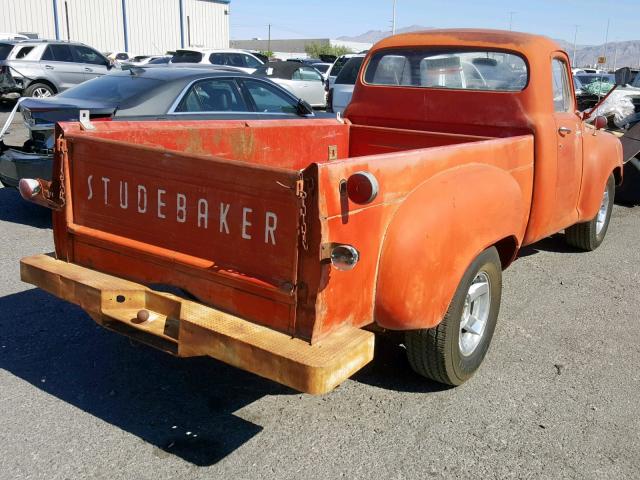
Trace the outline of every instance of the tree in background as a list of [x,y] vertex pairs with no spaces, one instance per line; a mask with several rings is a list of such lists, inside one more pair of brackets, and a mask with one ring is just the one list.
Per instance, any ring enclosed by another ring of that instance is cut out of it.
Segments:
[[312,43],[305,45],[305,52],[312,58],[320,58],[320,55],[334,55],[338,57],[345,54],[352,53],[352,50],[346,47],[342,46],[333,46],[329,44],[317,43]]

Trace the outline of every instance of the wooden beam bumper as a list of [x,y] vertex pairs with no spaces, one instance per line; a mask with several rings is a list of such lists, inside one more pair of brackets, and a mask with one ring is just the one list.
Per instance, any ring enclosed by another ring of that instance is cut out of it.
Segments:
[[326,394],[373,359],[374,333],[346,326],[313,345],[263,326],[257,325],[219,310],[166,293],[154,291],[142,285],[59,260],[47,255],[38,255],[21,259],[21,279],[83,308],[92,318],[105,327],[182,357],[209,356],[303,392],[314,394]]

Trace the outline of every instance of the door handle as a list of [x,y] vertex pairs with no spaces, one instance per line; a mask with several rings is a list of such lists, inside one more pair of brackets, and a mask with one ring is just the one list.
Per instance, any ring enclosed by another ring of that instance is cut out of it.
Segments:
[[87,68],[84,69],[86,73],[87,72],[93,72],[93,69],[87,67]]
[[54,67],[49,65],[45,65],[45,69],[52,70],[54,69]]
[[571,134],[572,133],[572,129],[564,126],[561,126],[558,130],[559,133],[563,135]]

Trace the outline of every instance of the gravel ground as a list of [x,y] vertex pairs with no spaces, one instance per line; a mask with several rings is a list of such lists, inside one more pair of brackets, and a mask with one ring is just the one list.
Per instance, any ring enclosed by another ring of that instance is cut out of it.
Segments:
[[165,478],[292,479],[516,478],[629,479],[640,476],[640,407],[639,248],[640,208],[615,207],[606,243],[594,253],[578,253],[565,247],[561,234],[524,250],[520,259],[505,273],[502,310],[491,349],[478,375],[461,387],[451,390],[426,381],[411,372],[401,347],[390,339],[378,339],[375,361],[329,395],[318,397],[303,395],[210,359],[176,359],[100,329],[79,309],[19,281],[19,258],[53,250],[49,212],[21,201],[14,190],[0,189],[0,342],[0,479],[45,478],[161,479]]

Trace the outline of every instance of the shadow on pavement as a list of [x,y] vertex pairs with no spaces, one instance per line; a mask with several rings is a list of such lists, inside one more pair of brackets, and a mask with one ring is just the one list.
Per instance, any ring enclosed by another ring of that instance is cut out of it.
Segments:
[[51,211],[43,207],[28,202],[22,199],[18,191],[13,188],[0,188],[0,221],[22,224],[38,228],[52,228]]
[[138,437],[155,446],[154,452],[159,458],[171,454],[199,466],[209,466],[219,461],[259,433],[263,427],[233,415],[235,411],[267,395],[294,393],[287,388],[208,358],[179,359],[145,346],[133,343],[124,337],[98,327],[80,308],[62,302],[38,289],[33,289],[0,298],[0,367],[50,394]]
[[393,333],[376,335],[374,360],[353,376],[352,380],[365,384],[388,390],[392,390],[400,392],[421,393],[429,393],[447,390],[453,387],[428,380],[414,372],[408,362],[405,349],[402,344],[403,338],[402,333]]
[[0,113],[9,113],[14,108],[16,101],[14,100],[4,99],[0,99]]
[[584,253],[583,251],[568,245],[565,240],[564,234],[559,233],[543,239],[531,245],[526,246],[521,249],[518,254],[518,257],[525,257],[533,255],[540,252],[569,253]]

